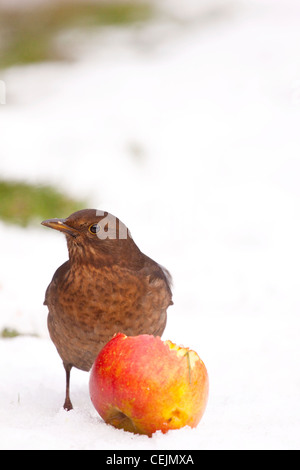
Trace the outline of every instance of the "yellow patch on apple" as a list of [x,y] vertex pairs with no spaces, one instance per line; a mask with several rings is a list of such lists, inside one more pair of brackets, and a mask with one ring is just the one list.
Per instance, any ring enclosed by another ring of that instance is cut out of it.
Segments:
[[150,335],[128,336],[118,332],[104,347],[100,352],[91,369],[89,387],[92,403],[105,422],[126,431],[150,436],[159,430],[165,433],[172,429],[178,429],[185,426],[196,427],[204,413],[207,403],[209,386],[207,370],[203,362],[195,351],[177,345],[168,340],[163,342],[160,337]]

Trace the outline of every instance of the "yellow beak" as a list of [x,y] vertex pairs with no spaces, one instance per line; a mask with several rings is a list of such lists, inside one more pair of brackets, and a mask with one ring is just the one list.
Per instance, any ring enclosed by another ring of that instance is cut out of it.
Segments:
[[67,225],[66,223],[66,219],[62,219],[55,218],[51,219],[47,219],[40,223],[43,225],[70,235],[74,237],[76,237],[79,232],[78,230],[74,228]]

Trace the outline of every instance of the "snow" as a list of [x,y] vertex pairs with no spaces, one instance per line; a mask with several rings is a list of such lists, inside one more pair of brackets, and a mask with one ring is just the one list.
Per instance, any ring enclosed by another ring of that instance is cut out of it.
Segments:
[[[15,67],[0,73],[7,86],[7,105],[0,105],[0,176],[55,183],[72,194],[89,198],[93,207],[110,211],[126,223],[140,249],[170,270],[174,280],[174,306],[169,308],[168,323],[163,337],[196,350],[207,366],[210,379],[210,395],[207,409],[197,429],[186,428],[166,434],[156,433],[151,439],[117,430],[105,424],[93,408],[88,395],[88,374],[77,370],[71,372],[71,395],[75,409],[67,413],[61,407],[64,397],[64,370],[46,329],[47,308],[43,306],[44,293],[54,271],[68,257],[63,236],[38,225],[27,230],[0,223],[1,249],[0,286],[0,328],[11,327],[29,335],[0,341],[0,449],[298,449],[300,432],[299,268],[300,202],[299,172],[300,164],[299,114],[300,53],[299,2],[270,0],[206,2],[199,8],[199,2],[189,1],[180,21],[180,1],[170,0],[164,4],[178,21],[160,23],[132,30],[93,32],[90,38],[74,36],[79,59],[71,63]],[[221,14],[209,15],[211,4]]]

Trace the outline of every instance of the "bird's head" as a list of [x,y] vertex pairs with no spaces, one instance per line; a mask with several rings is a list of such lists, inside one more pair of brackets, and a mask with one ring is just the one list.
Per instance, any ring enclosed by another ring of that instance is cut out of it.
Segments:
[[134,260],[140,252],[133,240],[128,229],[118,218],[107,212],[94,209],[84,209],[74,213],[65,219],[49,219],[42,222],[42,225],[49,227],[62,232],[66,235],[70,260],[77,260],[83,263],[104,264],[111,264],[115,262],[119,264],[123,259],[125,264],[128,257]]

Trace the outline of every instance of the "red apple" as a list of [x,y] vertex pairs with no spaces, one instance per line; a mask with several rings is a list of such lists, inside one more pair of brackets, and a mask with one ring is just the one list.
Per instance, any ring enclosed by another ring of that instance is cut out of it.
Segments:
[[187,425],[194,427],[198,424],[204,412],[208,396],[208,377],[206,367],[196,352],[176,345],[170,341],[163,342],[160,338],[149,335],[142,335],[131,337],[118,333],[102,348],[91,369],[89,386],[91,400],[96,409],[105,422],[125,430],[150,436],[159,429],[164,433],[171,429],[177,429]]

